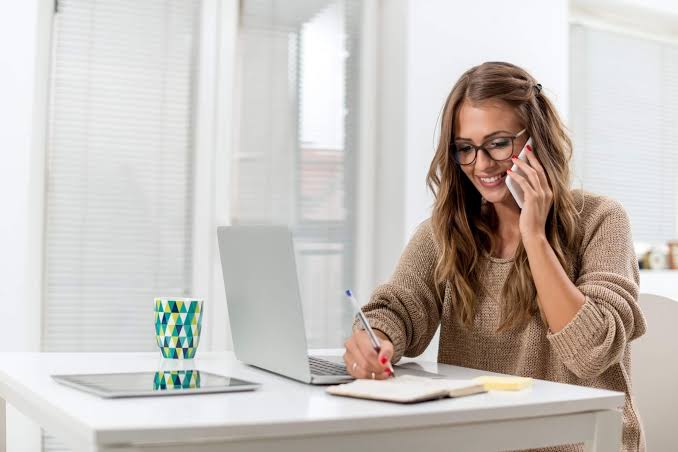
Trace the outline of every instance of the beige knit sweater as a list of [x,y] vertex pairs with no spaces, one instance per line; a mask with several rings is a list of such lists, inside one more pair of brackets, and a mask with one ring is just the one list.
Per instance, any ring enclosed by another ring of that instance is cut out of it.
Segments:
[[[376,289],[364,310],[371,324],[389,337],[394,346],[394,363],[404,356],[413,357],[423,353],[437,329],[441,325],[438,362],[508,374],[626,392],[626,400],[623,412],[622,451],[641,451],[645,449],[641,423],[631,392],[630,359],[629,342],[645,333],[645,321],[637,302],[639,278],[638,266],[632,243],[629,220],[622,206],[612,199],[577,191],[574,198],[584,203],[579,222],[578,258],[573,268],[566,269],[573,282],[586,297],[586,303],[567,326],[553,335],[536,314],[524,330],[496,333],[500,318],[500,304],[511,300],[501,300],[501,290],[513,262],[512,258],[500,259],[485,254],[482,264],[487,268],[482,279],[483,288],[478,293],[474,327],[468,331],[454,314],[454,305],[449,287],[444,287],[444,300],[436,296],[433,274],[439,251],[433,237],[430,219],[422,223],[406,247],[391,279]],[[580,444],[544,449],[552,451],[582,451]]]

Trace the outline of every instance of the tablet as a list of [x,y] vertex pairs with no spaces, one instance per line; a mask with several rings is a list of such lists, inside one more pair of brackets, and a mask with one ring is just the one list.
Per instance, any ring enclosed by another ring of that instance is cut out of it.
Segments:
[[191,394],[228,392],[256,390],[260,384],[235,378],[198,370],[176,370],[168,371],[121,373],[95,374],[54,375],[50,376],[57,382],[105,398],[148,396],[186,395]]

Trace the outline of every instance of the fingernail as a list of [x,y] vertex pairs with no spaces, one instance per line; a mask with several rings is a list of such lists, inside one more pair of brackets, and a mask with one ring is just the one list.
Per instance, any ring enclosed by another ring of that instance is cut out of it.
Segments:
[[385,368],[385,374],[386,372],[387,376],[391,376],[391,370],[387,368],[386,370]]
[[382,365],[386,364],[387,360],[386,356],[381,356],[380,358],[380,362]]
[[507,169],[507,172],[510,173],[513,171],[511,169]]
[[530,145],[527,145],[526,148],[529,152],[532,152],[532,149]]
[[514,160],[518,159],[517,158],[517,156],[513,155],[511,158]]

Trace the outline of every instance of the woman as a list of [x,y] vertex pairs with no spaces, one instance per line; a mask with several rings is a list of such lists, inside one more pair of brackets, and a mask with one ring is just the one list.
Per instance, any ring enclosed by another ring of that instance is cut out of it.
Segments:
[[[443,113],[440,140],[426,180],[435,197],[431,218],[420,225],[405,250],[390,281],[378,287],[363,310],[384,344],[378,357],[365,333],[356,325],[346,344],[344,362],[355,378],[389,378],[388,363],[423,353],[440,324],[439,363],[626,392],[622,445],[625,451],[644,450],[644,438],[631,395],[629,342],[645,333],[645,322],[637,302],[639,275],[627,214],[619,203],[607,197],[570,190],[569,165],[572,144],[557,113],[536,82],[526,71],[507,63],[490,62],[470,69],[457,82],[447,99]],[[519,207],[505,183],[508,174],[524,193],[523,209]],[[533,145],[526,152],[528,164],[515,158],[531,136]],[[524,177],[510,171],[514,163],[524,172]],[[581,450],[579,445],[557,447],[557,450]]]

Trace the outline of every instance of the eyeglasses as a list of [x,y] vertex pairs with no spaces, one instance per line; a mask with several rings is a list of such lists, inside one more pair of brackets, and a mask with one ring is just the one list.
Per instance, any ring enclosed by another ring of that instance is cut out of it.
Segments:
[[516,134],[511,136],[498,136],[486,141],[480,147],[467,142],[454,142],[451,147],[454,159],[459,165],[469,165],[474,163],[477,157],[478,150],[483,149],[491,159],[497,161],[501,161],[506,160],[514,154],[514,143],[517,138],[527,131],[523,129]]

